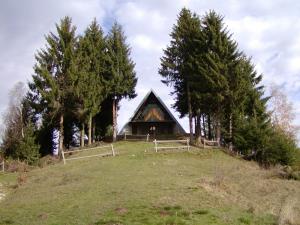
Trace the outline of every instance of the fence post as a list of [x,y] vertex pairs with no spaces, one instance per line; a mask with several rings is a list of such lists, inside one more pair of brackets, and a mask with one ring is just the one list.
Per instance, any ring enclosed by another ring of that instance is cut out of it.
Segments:
[[156,139],[154,140],[155,146],[155,150],[157,153],[157,143]]
[[205,150],[205,137],[203,140],[203,147]]
[[124,139],[126,142],[126,132],[124,132]]
[[4,173],[5,166],[4,165],[4,160],[3,158],[2,165],[2,172]]
[[65,156],[64,155],[64,151],[62,149],[62,155],[64,166],[66,163]]
[[113,147],[113,143],[112,145],[111,143],[112,155],[115,156],[115,152]]
[[189,139],[189,138],[185,141],[187,141],[187,145],[188,151],[190,150]]
[[148,142],[149,140],[149,134],[148,132],[146,141]]

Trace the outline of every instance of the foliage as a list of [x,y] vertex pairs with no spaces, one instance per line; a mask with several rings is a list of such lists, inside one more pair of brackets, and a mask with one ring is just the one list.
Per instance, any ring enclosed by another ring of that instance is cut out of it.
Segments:
[[[277,128],[272,125],[270,116],[267,110],[267,103],[270,97],[266,97],[263,84],[261,86],[262,75],[257,73],[251,61],[239,48],[237,42],[233,40],[232,36],[223,22],[224,17],[213,11],[206,13],[200,20],[198,15],[183,7],[170,35],[171,39],[170,44],[164,51],[159,72],[163,78],[162,82],[173,86],[174,90],[172,94],[176,96],[174,107],[182,116],[189,115],[190,131],[191,139],[193,135],[192,116],[195,122],[195,134],[199,144],[201,135],[209,139],[215,139],[225,147],[240,152],[248,158],[253,158],[263,164],[273,164],[278,163],[291,165],[292,161],[292,152],[295,147],[294,141],[277,132]],[[289,107],[282,107],[284,112],[288,111]],[[277,138],[276,141],[270,137]]]
[[[195,76],[199,71],[195,70],[197,63],[197,57],[199,44],[198,44],[201,38],[200,33],[200,20],[196,14],[192,14],[190,10],[183,8],[179,14],[176,25],[174,25],[171,34],[171,41],[169,46],[164,51],[164,55],[161,59],[161,68],[159,69],[159,73],[163,78],[162,83],[173,86],[174,90],[171,94],[175,95],[175,101],[174,108],[178,110],[182,116],[188,113],[189,117],[190,133],[192,133],[192,111],[191,107],[192,101],[191,99],[193,91],[191,89],[193,75]],[[192,134],[190,138],[192,141]]]
[[270,136],[269,135],[266,144],[266,146],[259,151],[257,155],[257,160],[261,162],[266,165],[282,164],[283,165],[293,165],[296,159],[297,150],[296,145],[294,140],[284,133],[285,132],[280,129],[276,128],[274,128]]
[[65,17],[60,22],[60,24],[56,24],[56,29],[57,35],[51,32],[46,37],[46,41],[47,43],[45,48],[38,51],[35,57],[36,61],[34,68],[33,82],[29,83],[32,98],[35,104],[36,113],[42,114],[48,114],[48,120],[50,117],[54,127],[59,127],[59,150],[63,148],[64,130],[63,126],[64,114],[68,112],[72,103],[70,100],[70,95],[72,95],[73,91],[72,77],[74,76],[74,56],[76,40],[77,40],[75,33],[76,27],[72,25],[71,17]]
[[17,82],[14,87],[10,90],[9,103],[8,107],[3,117],[4,129],[1,146],[4,156],[7,157],[18,158],[16,151],[17,147],[24,136],[24,129],[27,120],[26,115],[26,108],[24,104],[24,100],[23,99],[26,92],[25,86],[22,82]]
[[120,25],[115,22],[107,36],[107,52],[108,56],[107,73],[107,77],[109,84],[110,93],[109,96],[112,101],[112,111],[113,141],[116,141],[117,133],[117,115],[118,105],[119,101],[123,98],[127,98],[131,99],[136,96],[135,89],[137,82],[137,78],[134,69],[135,64],[130,57],[130,49],[126,41],[126,37]]
[[39,152],[39,145],[36,144],[35,136],[34,132],[34,128],[32,124],[28,124],[24,131],[24,137],[20,142],[16,148],[16,157],[21,160],[26,162],[31,165],[36,163],[38,160],[40,155]]
[[294,108],[292,102],[290,102],[285,94],[282,89],[278,86],[274,84],[272,84],[270,88],[270,92],[271,97],[269,102],[271,109],[271,118],[272,124],[286,133],[286,135],[295,140],[297,136],[297,132],[300,131],[300,127],[298,125],[298,127],[293,124],[295,119],[295,115]]
[[135,65],[130,56],[130,48],[126,42],[126,37],[123,31],[121,26],[119,24],[115,23],[112,27],[107,37],[107,48],[108,60],[107,77],[109,81],[110,92],[112,96],[119,100],[125,97],[130,99],[136,97],[135,88],[137,81],[136,74],[134,70]]
[[106,44],[103,36],[103,32],[95,19],[86,30],[83,36],[79,40],[78,47],[76,53],[76,61],[77,75],[75,78],[75,95],[76,113],[81,123],[82,135],[84,135],[84,123],[88,122],[88,127],[89,145],[92,141],[92,119],[101,109],[101,104],[106,97],[108,90],[108,86],[104,76],[107,69],[105,66],[107,62],[106,48]]
[[[33,81],[29,83],[30,90],[25,98],[31,107],[30,113],[32,118],[32,122],[38,127],[37,136],[40,145],[42,156],[52,151],[54,147],[53,139],[55,131],[59,130],[59,150],[64,147],[67,148],[79,142],[73,138],[80,129],[82,146],[84,143],[84,138],[87,126],[89,145],[97,134],[98,139],[100,133],[105,133],[105,128],[109,125],[111,120],[116,121],[118,105],[119,100],[125,97],[131,98],[135,97],[135,87],[137,80],[134,70],[134,64],[130,57],[130,49],[126,42],[125,36],[120,25],[114,24],[106,38],[96,19],[89,25],[82,36],[78,37],[75,33],[76,27],[72,25],[72,21],[70,17],[64,17],[56,27],[56,33],[50,32],[46,37],[46,46],[37,52],[36,57],[36,62],[34,69]],[[102,125],[103,118],[99,118],[103,105],[113,105],[116,113],[112,113],[112,107],[110,107],[110,113],[106,107],[104,115],[114,115],[112,119],[105,118]]]

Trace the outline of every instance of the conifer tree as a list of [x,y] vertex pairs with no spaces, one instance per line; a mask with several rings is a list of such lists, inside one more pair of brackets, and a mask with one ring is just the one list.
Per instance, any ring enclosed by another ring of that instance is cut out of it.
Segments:
[[57,34],[50,32],[50,34],[46,35],[46,47],[38,51],[35,57],[36,61],[34,68],[33,82],[29,84],[31,90],[33,95],[36,95],[35,100],[44,106],[41,110],[46,111],[46,109],[54,122],[55,126],[59,128],[59,151],[63,150],[64,136],[63,131],[64,117],[68,108],[67,104],[69,103],[70,97],[73,91],[72,76],[74,76],[74,55],[76,40],[75,32],[76,28],[72,24],[71,17],[65,17],[60,22],[60,24],[56,24],[56,30]]
[[254,66],[251,62],[249,58],[242,57],[240,63],[240,73],[244,74],[246,82],[248,81],[247,85],[243,86],[244,88],[246,97],[244,99],[243,103],[239,108],[239,112],[234,115],[234,126],[233,143],[236,148],[241,152],[246,155],[256,155],[263,150],[267,142],[267,138],[271,133],[270,119],[266,109],[267,108],[266,104],[269,98],[270,97],[264,97],[264,86],[260,85],[262,79],[262,75],[258,75],[254,68]]
[[117,133],[117,115],[118,105],[119,101],[123,98],[127,98],[131,99],[136,97],[135,88],[137,81],[136,74],[134,70],[135,65],[130,57],[130,48],[126,42],[126,38],[122,30],[122,28],[119,24],[115,23],[112,27],[108,35],[107,40],[107,45],[109,61],[108,64],[107,78],[109,82],[110,91],[110,95],[113,102],[112,106],[113,124],[113,141],[116,141]]
[[106,46],[102,30],[95,19],[86,30],[83,37],[80,38],[78,47],[76,60],[77,76],[75,79],[75,88],[77,107],[77,114],[81,123],[81,145],[84,146],[84,124],[88,122],[88,144],[92,144],[92,119],[100,110],[102,101],[105,99],[107,91],[107,83],[104,76],[106,71],[105,64],[107,62],[106,55]]
[[[193,141],[193,126],[192,91],[191,87],[192,77],[195,74],[194,65],[196,61],[196,52],[197,44],[200,38],[200,21],[197,15],[191,13],[189,9],[183,8],[179,14],[176,26],[175,24],[170,35],[171,37],[170,45],[164,50],[164,55],[161,59],[161,66],[159,70],[160,75],[164,78],[163,83],[174,87],[174,93],[176,102],[174,107],[180,110],[183,116],[187,110],[189,118],[190,140]],[[183,103],[183,102],[186,102],[186,108]]]

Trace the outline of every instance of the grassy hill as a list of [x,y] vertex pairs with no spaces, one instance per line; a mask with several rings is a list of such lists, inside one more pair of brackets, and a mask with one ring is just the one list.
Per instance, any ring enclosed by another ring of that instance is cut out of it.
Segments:
[[119,154],[117,157],[93,158],[67,162],[67,164],[60,163],[39,169],[35,169],[22,176],[24,184],[16,186],[18,174],[8,174],[0,175],[0,189],[6,193],[6,197],[0,202],[0,224],[20,224],[24,225],[45,224],[96,224],[117,225],[126,224],[131,225],[138,224],[142,225],[149,224],[200,224],[262,224],[300,224],[300,181],[284,180],[274,177],[274,171],[260,169],[256,163],[248,162],[229,156],[219,150],[197,149],[193,148],[191,152],[179,151],[154,153],[152,143],[138,142],[118,142],[115,147]]

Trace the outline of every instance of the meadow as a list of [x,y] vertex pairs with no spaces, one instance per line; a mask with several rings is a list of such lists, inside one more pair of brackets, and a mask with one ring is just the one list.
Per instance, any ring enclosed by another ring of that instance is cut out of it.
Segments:
[[202,225],[215,224],[219,225],[250,224],[262,225],[281,224],[300,224],[300,182],[293,180],[285,180],[278,177],[273,169],[268,170],[261,168],[255,163],[231,156],[219,149],[201,149],[192,147],[191,151],[183,150],[177,150],[161,151],[157,153],[153,150],[153,143],[119,141],[114,146],[118,155],[114,157],[91,158],[69,161],[65,165],[61,162],[41,168],[35,168],[28,172],[0,174],[0,192],[5,193],[5,197],[0,201],[0,224],[17,224],[24,225],[59,224],[130,225],[178,225],[191,224]]

